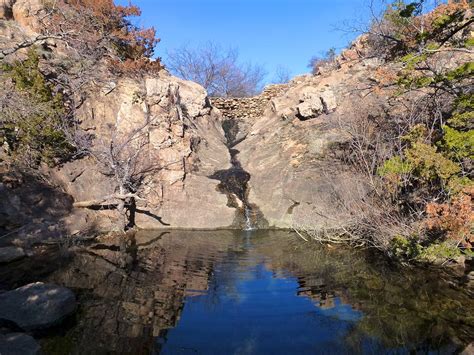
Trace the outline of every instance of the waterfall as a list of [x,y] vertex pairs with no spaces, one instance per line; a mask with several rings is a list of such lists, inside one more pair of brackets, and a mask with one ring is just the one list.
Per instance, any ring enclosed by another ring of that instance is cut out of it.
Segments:
[[244,230],[247,231],[255,230],[257,228],[253,226],[252,219],[252,210],[247,206],[245,206],[244,209],[245,222],[245,226]]

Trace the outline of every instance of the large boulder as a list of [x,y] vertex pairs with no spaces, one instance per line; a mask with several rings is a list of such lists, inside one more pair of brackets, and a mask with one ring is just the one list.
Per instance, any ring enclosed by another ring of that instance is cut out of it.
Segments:
[[11,333],[9,334],[0,334],[0,354],[5,355],[34,355],[41,354],[41,349],[39,345],[34,338],[26,334],[20,333]]
[[161,78],[154,77],[146,79],[145,83],[147,96],[152,103],[158,104],[161,106],[165,106],[170,104],[169,100],[172,93],[179,93],[179,103],[190,117],[195,117],[209,113],[209,106],[205,89],[200,85],[196,83],[179,79],[180,78],[170,77],[171,80],[164,80]]
[[76,310],[76,299],[74,294],[70,289],[52,284],[45,284],[41,282],[36,282],[5,293],[0,295],[0,319],[4,319],[16,323],[21,329],[28,330],[44,329],[57,325],[68,316]]
[[337,103],[336,98],[334,94],[331,90],[327,90],[323,91],[317,87],[307,86],[302,91],[300,94],[300,99],[301,103],[296,107],[297,109],[299,118],[303,120],[314,118],[324,113],[328,113],[334,111],[337,107]]

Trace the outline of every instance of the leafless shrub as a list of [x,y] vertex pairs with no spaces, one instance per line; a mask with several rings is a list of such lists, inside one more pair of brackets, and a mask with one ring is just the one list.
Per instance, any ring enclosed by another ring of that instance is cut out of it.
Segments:
[[281,66],[278,66],[275,72],[274,78],[273,78],[272,82],[276,84],[281,84],[288,83],[291,79],[291,73],[289,68],[285,66],[279,65]]
[[331,48],[321,56],[315,56],[311,58],[308,64],[308,68],[310,68],[313,74],[316,75],[321,73],[325,70],[329,70],[337,68],[336,55],[336,48]]
[[[134,227],[137,201],[145,201],[139,195],[139,191],[145,179],[149,176],[158,172],[163,168],[156,156],[154,156],[149,144],[149,130],[151,126],[158,118],[154,118],[146,121],[138,127],[125,131],[116,125],[111,128],[108,136],[95,139],[92,145],[84,148],[88,155],[92,156],[98,164],[101,173],[115,181],[116,193],[94,200],[74,202],[74,208],[95,208],[107,206],[116,208],[122,217],[122,230]],[[76,141],[76,146],[82,143]]]
[[312,240],[322,243],[335,244],[347,244],[358,247],[371,247],[384,251],[388,249],[390,239],[395,235],[403,235],[407,236],[414,232],[415,226],[408,222],[406,218],[399,213],[390,201],[379,198],[358,178],[352,178],[348,176],[336,183],[330,172],[324,170],[323,175],[326,182],[324,185],[331,189],[328,193],[332,196],[331,206],[325,206],[320,210],[315,207],[309,212],[294,218],[293,228],[300,237],[307,241]]
[[[98,164],[100,173],[114,180],[115,193],[94,200],[82,201],[76,201],[73,207],[82,208],[114,208],[120,213],[122,220],[122,230],[127,230],[135,227],[135,216],[138,211],[137,204],[146,203],[146,199],[141,196],[142,188],[148,179],[156,175],[163,169],[179,162],[174,161],[163,164],[159,157],[159,150],[168,144],[165,140],[160,146],[150,144],[150,132],[162,120],[166,114],[160,115],[151,115],[147,102],[142,102],[146,105],[144,121],[139,124],[133,124],[117,122],[109,126],[109,130],[97,137],[87,137],[83,133],[70,137],[78,150],[83,150],[85,155],[93,157]],[[174,119],[183,120],[184,118],[180,102],[179,92],[170,90],[170,98],[167,110],[169,115],[173,115]],[[139,209],[141,213],[153,213],[141,205]]]
[[186,80],[190,80],[198,83],[205,88],[210,96],[237,97],[251,96],[257,94],[261,89],[263,80],[266,74],[264,69],[259,65],[248,63],[243,64],[239,62],[238,51],[236,48],[232,48],[226,49],[212,42],[209,42],[204,45],[194,48],[185,46],[167,53],[166,67],[174,74]]

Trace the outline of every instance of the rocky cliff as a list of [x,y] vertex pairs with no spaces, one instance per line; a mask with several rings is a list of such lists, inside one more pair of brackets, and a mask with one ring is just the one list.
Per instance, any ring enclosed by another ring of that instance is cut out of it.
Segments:
[[359,89],[370,83],[367,73],[375,69],[376,63],[360,60],[356,63],[348,64],[325,75],[299,77],[289,84],[285,92],[273,98],[266,107],[263,115],[256,119],[249,131],[247,139],[236,147],[240,152],[239,157],[243,167],[250,173],[249,190],[249,200],[258,205],[271,226],[285,228],[295,225],[309,224],[323,228],[334,228],[350,223],[350,212],[342,205],[363,200],[368,190],[363,178],[347,168],[336,156],[337,152],[336,148],[350,138],[343,126],[349,117],[359,114],[375,113],[379,108],[374,108],[374,97],[364,98],[365,92]]
[[[221,115],[210,104],[204,89],[195,83],[184,81],[169,75],[164,70],[155,75],[145,75],[117,76],[98,66],[99,76],[83,88],[75,114],[81,130],[93,138],[92,148],[112,142],[115,136],[128,134],[144,126],[147,140],[142,152],[160,168],[147,178],[140,193],[143,200],[137,208],[136,224],[141,228],[221,228],[232,227],[235,212],[233,208],[226,206],[227,197],[217,191],[218,181],[208,178],[214,171],[229,168],[230,156],[225,144],[224,132],[221,126]],[[22,222],[35,217],[37,222],[23,233],[30,233],[36,228],[49,235],[75,231],[89,228],[103,230],[113,229],[117,216],[115,212],[106,208],[101,211],[79,210],[72,207],[73,201],[95,200],[116,192],[117,185],[113,178],[107,175],[94,157],[90,156],[67,162],[53,169],[47,166],[41,167],[35,174],[39,178],[26,177],[20,173],[13,173],[5,159],[2,164],[2,195],[1,208],[4,226],[10,229],[15,227],[12,221]],[[0,38],[2,50],[12,48],[25,41],[37,39],[35,20],[42,10],[40,2],[18,0],[2,2]],[[49,38],[35,43],[47,52],[43,58],[42,65],[48,72],[48,62],[62,60],[70,54],[60,41]],[[52,206],[48,203],[48,211],[44,209],[47,189],[60,190],[59,212],[51,213]],[[17,51],[7,60],[11,61],[24,58],[26,49]],[[61,227],[54,226],[57,219],[61,220]],[[51,228],[40,228],[40,224]]]
[[[216,190],[217,182],[207,177],[216,170],[229,168],[230,158],[225,145],[225,139],[218,113],[210,106],[204,90],[199,85],[172,77],[163,72],[160,76],[141,79],[123,79],[107,84],[114,87],[113,91],[99,89],[100,95],[91,95],[78,112],[81,118],[83,129],[94,133],[96,137],[108,136],[110,124],[126,131],[138,127],[151,119],[154,123],[148,128],[149,148],[144,154],[149,154],[163,168],[147,178],[140,196],[147,201],[137,209],[147,208],[148,213],[138,213],[136,223],[141,228],[224,228],[232,225],[234,210],[226,206],[226,198]],[[115,185],[96,168],[93,161],[82,159],[67,164],[52,173],[54,177],[76,201],[96,199],[114,192]],[[105,223],[101,217],[100,223]]]
[[[92,146],[107,145],[118,133],[125,134],[145,128],[147,142],[135,148],[161,168],[142,180],[135,223],[139,228],[184,228],[199,229],[242,228],[242,215],[252,209],[246,217],[253,225],[274,228],[291,228],[296,225],[310,225],[317,228],[340,228],[355,222],[354,211],[362,208],[369,197],[368,179],[341,162],[341,156],[348,152],[340,149],[351,137],[350,123],[355,119],[369,120],[376,116],[382,117],[385,111],[404,110],[402,100],[391,99],[394,88],[384,83],[398,69],[396,64],[385,63],[375,58],[366,59],[366,37],[361,37],[329,66],[320,68],[318,74],[298,77],[287,84],[269,86],[261,95],[251,98],[208,98],[204,89],[197,84],[171,76],[164,70],[156,74],[116,75],[102,68],[97,68],[98,77],[84,86],[75,114],[81,130],[93,137]],[[101,230],[114,229],[118,217],[114,209],[86,210],[73,208],[73,202],[99,199],[117,192],[117,182],[101,168],[94,157],[89,155],[65,163],[55,168],[44,167],[40,170],[42,179],[23,183],[20,177],[11,174],[8,164],[3,163],[1,212],[4,226],[11,228],[6,221],[27,219],[33,216],[51,231],[70,232],[92,227]],[[6,49],[29,39],[37,39],[35,17],[41,2],[26,0],[0,2],[0,45]],[[68,48],[52,38],[37,42],[43,50],[43,63],[68,56]],[[232,191],[223,191],[223,175],[245,185]],[[57,197],[61,212],[57,213],[43,191],[60,191]],[[24,51],[15,52],[15,57],[21,59]],[[61,220],[61,228],[53,226],[57,219]],[[449,61],[439,62],[446,66],[452,65]],[[31,190],[36,197],[31,200]]]
[[377,80],[376,73],[383,63],[373,59],[362,59],[363,37],[340,56],[334,67],[315,76],[309,75],[295,78],[290,83],[266,88],[261,95],[253,98],[213,98],[212,103],[220,109],[225,120],[237,121],[239,128],[235,134],[238,143],[235,147],[242,168],[250,174],[248,185],[248,199],[250,204],[257,206],[271,228],[290,228],[297,225],[310,225],[317,228],[337,228],[351,224],[354,217],[349,206],[366,200],[369,189],[363,176],[358,174],[341,163],[337,147],[351,138],[344,126],[355,116],[375,115],[383,110],[382,100],[386,92],[368,95]]
[[[231,157],[224,122],[234,121],[238,123],[234,154],[250,176],[245,199],[260,213],[254,217],[265,221],[264,227],[289,228],[308,219],[315,220],[322,226],[329,227],[339,225],[346,217],[340,207],[339,200],[363,199],[366,189],[361,179],[328,156],[328,149],[346,138],[338,122],[348,115],[354,115],[353,105],[364,106],[359,95],[349,95],[370,81],[368,72],[373,70],[377,63],[359,60],[355,50],[350,60],[342,58],[344,68],[321,75],[296,78],[289,84],[269,86],[259,96],[252,98],[214,98],[210,102],[203,88],[194,83],[178,79],[162,71],[158,74],[135,77],[116,76],[104,71],[100,78],[87,86],[76,113],[81,129],[94,137],[93,146],[109,141],[115,132],[130,132],[149,122],[154,122],[146,127],[148,140],[144,153],[163,167],[159,171],[147,177],[139,194],[142,199],[137,207],[136,225],[141,228],[179,228],[208,229],[241,227],[242,201],[233,203],[219,187],[219,181],[210,177],[216,172],[231,168]],[[90,228],[102,230],[113,229],[117,219],[115,211],[108,209],[97,211],[75,209],[71,206],[74,201],[95,200],[116,192],[117,186],[112,177],[106,175],[91,156],[65,163],[53,169],[44,166],[40,173],[47,179],[47,185],[55,186],[64,195],[60,229],[53,226],[58,213],[44,214],[40,203],[35,214],[43,224],[50,222],[48,231],[75,231]],[[40,5],[30,1],[3,2],[1,40],[3,48],[35,36],[35,21],[31,20]],[[2,208],[7,219],[28,218],[24,206],[31,203],[26,198],[21,183],[14,189],[2,184],[7,203]],[[67,55],[67,50],[50,39],[39,43],[50,51],[59,52],[58,57]],[[38,192],[38,200],[44,200],[42,194]],[[22,52],[18,51],[15,56],[21,58]]]

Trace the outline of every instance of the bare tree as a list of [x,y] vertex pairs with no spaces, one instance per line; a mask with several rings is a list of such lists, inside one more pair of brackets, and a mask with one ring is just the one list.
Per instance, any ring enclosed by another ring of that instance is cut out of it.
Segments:
[[276,69],[274,78],[272,82],[276,84],[280,84],[287,83],[291,80],[291,72],[289,68],[285,66],[281,65],[279,65]]
[[168,140],[159,145],[155,142],[150,143],[150,132],[155,129],[158,123],[169,118],[182,121],[185,117],[181,103],[179,91],[170,89],[168,93],[170,99],[165,113],[158,115],[151,115],[148,103],[141,98],[136,99],[144,103],[146,107],[146,113],[143,122],[130,128],[129,124],[124,122],[111,125],[108,131],[95,138],[93,142],[89,142],[91,137],[81,131],[69,138],[79,151],[85,151],[84,155],[92,156],[98,164],[101,173],[115,181],[115,193],[95,200],[74,202],[74,207],[95,209],[104,207],[116,209],[121,216],[122,229],[126,230],[135,227],[135,213],[143,213],[159,220],[163,225],[167,225],[159,217],[154,215],[152,211],[142,206],[137,207],[137,203],[147,201],[140,194],[146,180],[158,174],[161,170],[179,162],[181,158],[164,164],[160,161],[159,154],[160,149],[169,146]]
[[219,45],[209,42],[204,45],[194,48],[185,45],[173,51],[167,53],[166,67],[174,74],[186,80],[195,81],[204,87],[208,92],[210,96],[241,97],[256,95],[261,89],[263,80],[266,74],[262,66],[249,63],[240,64],[238,56],[238,50],[234,48],[225,49]]
[[[93,157],[98,164],[101,173],[115,181],[115,193],[98,199],[85,201],[78,201],[73,204],[75,208],[89,208],[114,207],[122,217],[122,229],[126,230],[135,226],[135,215],[137,211],[137,202],[146,200],[139,196],[140,189],[146,178],[157,173],[163,168],[156,156],[158,147],[150,148],[149,132],[153,124],[157,121],[159,117],[151,118],[147,117],[144,123],[131,130],[125,130],[117,125],[111,127],[109,134],[105,137],[97,138],[93,144],[84,141],[88,137],[82,136],[71,137],[76,146],[83,146],[89,156]],[[145,209],[140,207],[141,212]]]
[[150,156],[148,148],[148,132],[149,122],[125,134],[123,134],[115,127],[110,138],[105,141],[101,141],[88,151],[93,156],[101,168],[101,173],[115,180],[116,189],[115,193],[96,200],[82,201],[74,203],[74,207],[81,208],[91,208],[107,206],[116,208],[122,218],[122,230],[134,227],[135,222],[136,204],[137,200],[144,200],[138,195],[138,191],[146,176],[161,169],[161,166]]
[[313,74],[318,74],[321,70],[324,67],[331,68],[335,67],[336,61],[335,63],[336,55],[336,50],[335,48],[331,48],[323,54],[319,56],[313,56],[310,60],[307,67],[311,69]]

